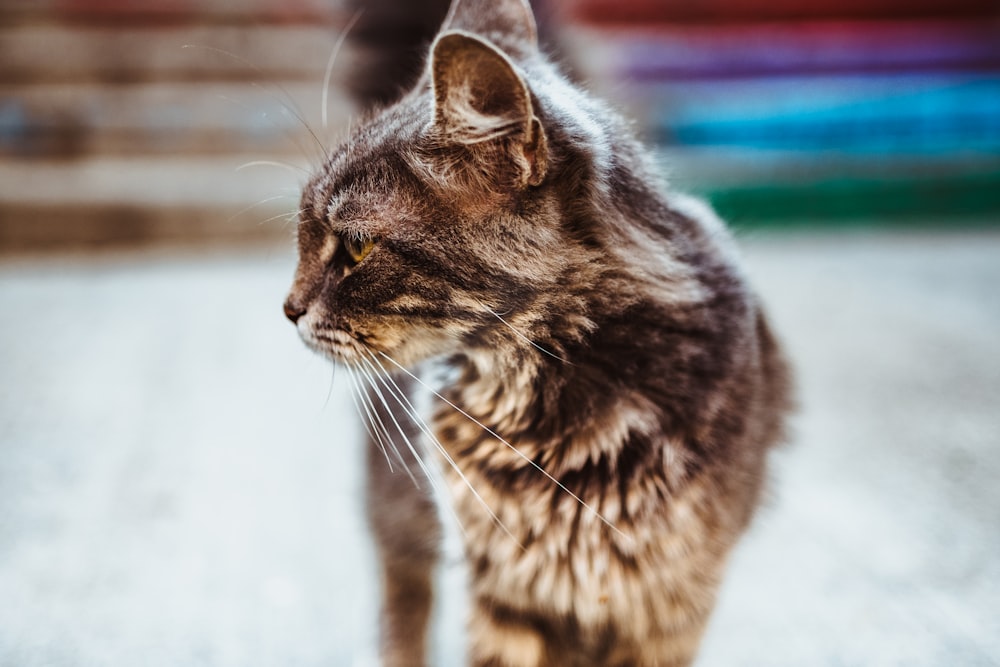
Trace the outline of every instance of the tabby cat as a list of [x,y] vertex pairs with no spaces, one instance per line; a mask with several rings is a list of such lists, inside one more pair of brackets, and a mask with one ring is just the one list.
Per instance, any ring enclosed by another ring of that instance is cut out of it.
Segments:
[[[390,666],[424,665],[432,578],[442,529],[426,479],[443,478],[450,503],[442,512],[460,524],[470,579],[469,662],[478,667],[683,666],[692,662],[711,610],[728,553],[747,525],[761,494],[767,450],[780,439],[788,397],[787,370],[721,221],[702,203],[663,190],[646,155],[618,115],[568,82],[538,49],[535,23],[526,0],[456,0],[432,46],[424,74],[409,93],[355,128],[304,189],[298,232],[299,262],[285,311],[308,346],[346,367],[369,386],[358,402],[370,434],[370,511],[383,572],[383,659]],[[427,423],[413,406],[410,389],[425,382],[412,370],[427,361],[450,369]]]

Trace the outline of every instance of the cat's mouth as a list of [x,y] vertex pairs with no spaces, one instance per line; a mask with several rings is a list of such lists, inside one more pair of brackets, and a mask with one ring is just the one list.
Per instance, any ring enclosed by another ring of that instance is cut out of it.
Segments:
[[356,363],[366,355],[372,355],[356,338],[346,331],[339,329],[317,329],[307,326],[299,326],[299,333],[303,340],[310,349],[323,355],[336,362],[351,363]]
[[355,325],[337,326],[311,311],[296,322],[298,333],[307,347],[336,363],[362,367],[380,366],[384,361],[409,367],[428,359],[452,352],[454,348],[455,332],[450,333],[439,328],[431,330],[413,326],[407,327],[394,326],[389,322],[366,323],[362,329]]

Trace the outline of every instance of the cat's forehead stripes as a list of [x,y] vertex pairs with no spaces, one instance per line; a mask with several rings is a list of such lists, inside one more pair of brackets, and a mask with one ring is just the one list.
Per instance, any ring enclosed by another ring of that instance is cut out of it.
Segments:
[[411,97],[408,104],[399,104],[357,124],[348,136],[329,155],[321,168],[304,190],[304,199],[315,218],[335,219],[334,204],[345,204],[350,199],[344,196],[353,190],[356,195],[372,192],[386,192],[402,184],[404,180],[412,181],[412,172],[402,157],[421,134],[429,118],[426,108],[427,99]]
[[392,224],[421,218],[427,197],[426,190],[400,153],[389,146],[383,146],[371,152],[365,159],[356,159],[343,155],[313,191],[313,210],[323,215],[323,221],[336,230],[345,228],[362,233],[385,233]]

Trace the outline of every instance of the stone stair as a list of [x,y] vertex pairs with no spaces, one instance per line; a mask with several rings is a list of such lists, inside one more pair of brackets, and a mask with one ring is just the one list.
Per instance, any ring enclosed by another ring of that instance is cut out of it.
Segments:
[[342,92],[342,83],[357,55],[346,48],[339,54],[332,73],[325,129],[321,117],[324,69],[346,19],[336,5],[302,0],[283,2],[259,0],[238,5],[223,1],[155,3],[155,9],[129,0],[50,0],[36,3],[8,2],[0,8],[0,250],[71,245],[216,238],[234,241],[284,233],[283,215],[297,210],[297,191],[309,165],[318,163],[331,139],[346,125],[353,108]]

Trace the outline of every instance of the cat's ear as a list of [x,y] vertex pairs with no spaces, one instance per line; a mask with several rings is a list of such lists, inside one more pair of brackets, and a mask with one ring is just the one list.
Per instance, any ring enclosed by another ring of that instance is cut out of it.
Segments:
[[[506,162],[515,168],[520,185],[538,185],[543,180],[547,165],[546,141],[542,125],[535,115],[528,86],[508,57],[493,45],[471,34],[456,31],[442,34],[432,46],[431,70],[434,99],[434,123],[440,137],[446,141],[468,146],[470,150],[491,153],[495,162]],[[508,155],[494,155],[497,147]]]
[[449,13],[443,25],[442,31],[458,30],[480,35],[498,46],[515,59],[525,58],[537,53],[538,47],[537,28],[533,14],[527,0],[453,0]]

